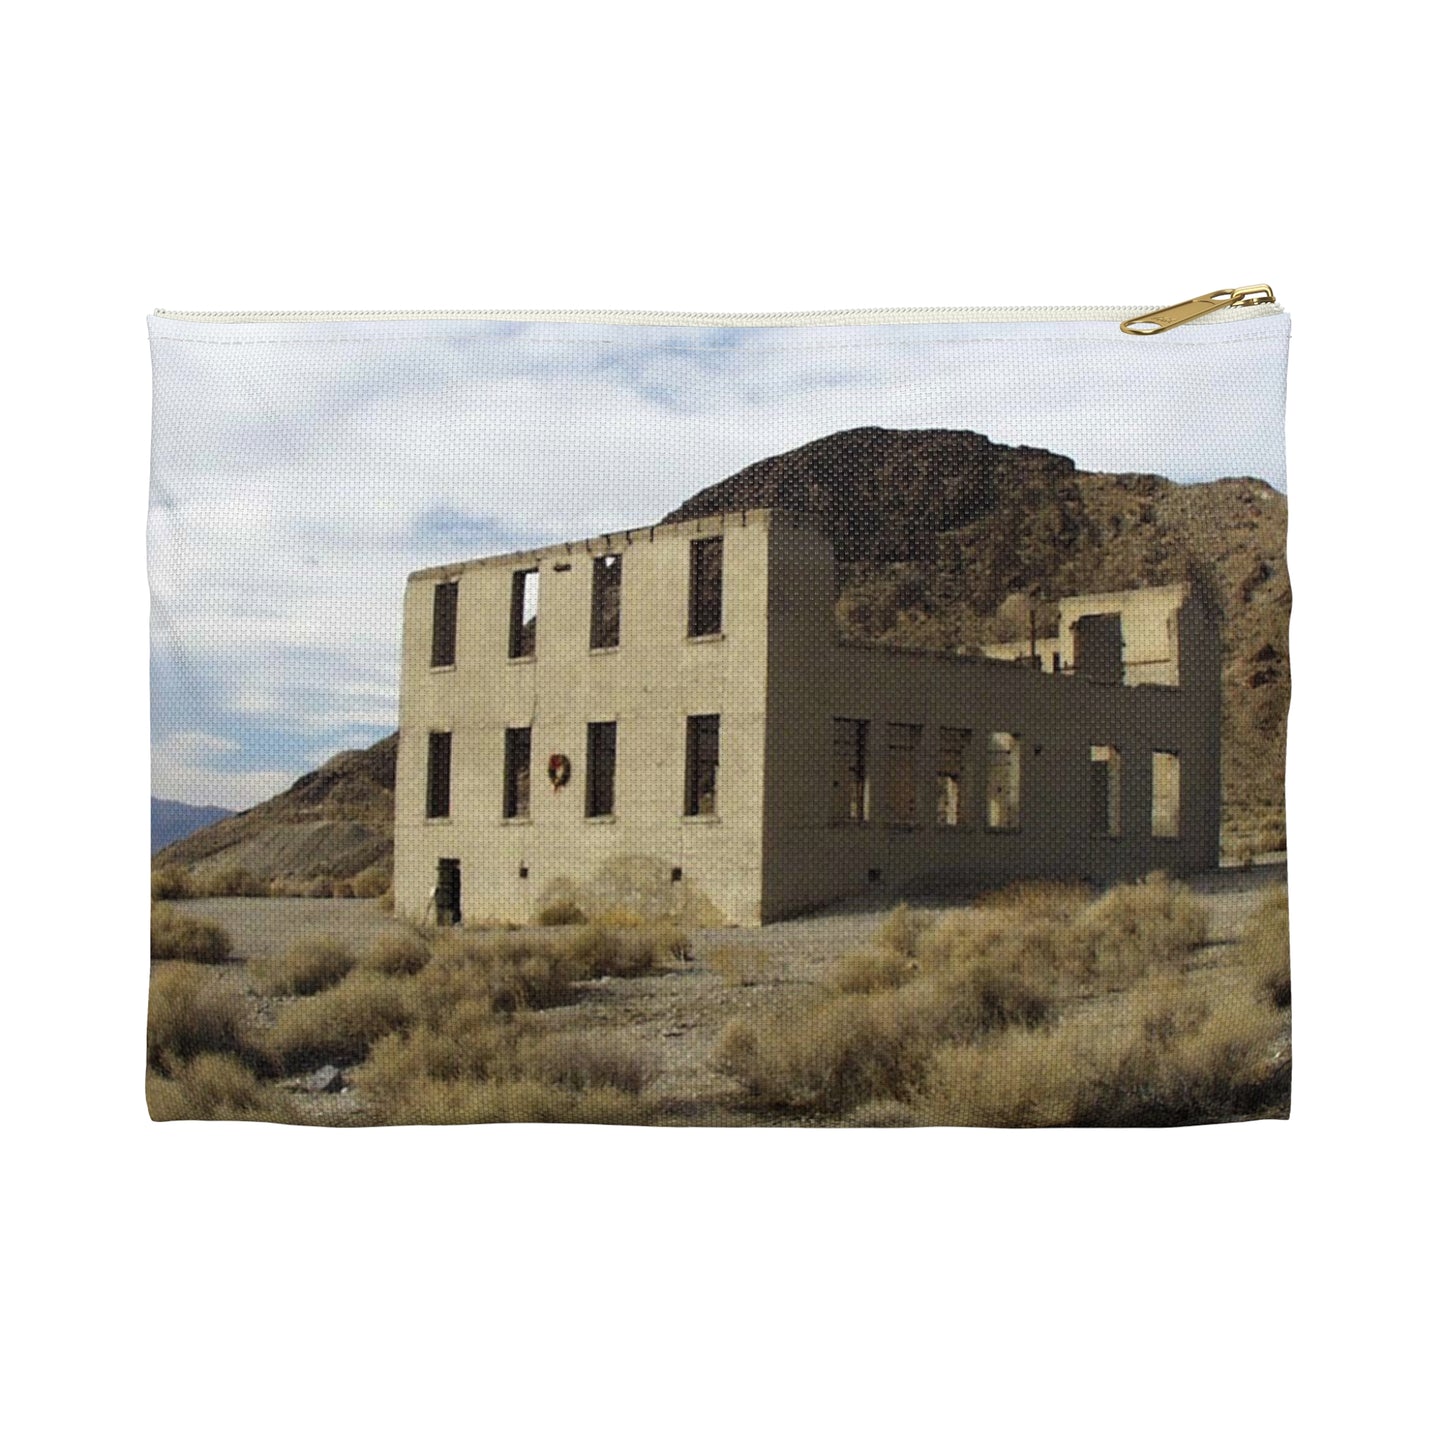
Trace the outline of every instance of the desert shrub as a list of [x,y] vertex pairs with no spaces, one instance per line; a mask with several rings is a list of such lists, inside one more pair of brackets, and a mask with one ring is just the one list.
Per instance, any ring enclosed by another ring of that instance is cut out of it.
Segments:
[[194,896],[191,876],[187,870],[178,866],[170,866],[152,870],[151,880],[151,902],[182,900]]
[[1232,959],[1242,965],[1252,979],[1259,994],[1278,1008],[1289,1007],[1292,1001],[1287,890],[1278,887],[1268,893],[1246,925],[1239,942],[1231,954]]
[[259,1082],[247,1066],[231,1054],[202,1053],[166,1072],[148,1070],[146,1078],[146,1095],[150,1116],[157,1121],[186,1120],[268,1120],[276,1122],[299,1122],[294,1102]]
[[879,1099],[868,1101],[851,1112],[844,1122],[851,1127],[882,1128],[911,1127],[920,1122],[911,1106],[896,1100]]
[[887,916],[875,935],[875,942],[880,949],[894,952],[906,958],[916,957],[921,940],[928,927],[928,920],[918,914],[905,903],[899,903]]
[[652,1107],[636,1096],[605,1087],[579,1091],[531,1079],[509,1078],[505,1079],[443,1081],[431,1079],[417,1080],[377,1110],[378,1121],[393,1124],[573,1123],[600,1124],[640,1124],[650,1122]]
[[373,866],[359,872],[350,880],[352,893],[355,898],[362,899],[381,898],[390,891],[390,872],[383,867]]
[[420,1081],[482,1080],[516,1074],[517,1031],[510,1021],[492,1014],[488,1007],[465,1003],[435,1025],[412,1027],[406,1033],[393,1033],[377,1041],[366,1062],[353,1077],[365,1096],[384,1105],[402,1099]]
[[563,1034],[554,1033],[536,1037],[524,1048],[520,1061],[520,1071],[526,1076],[553,1085],[577,1091],[608,1089],[631,1095],[639,1094],[657,1077],[658,1069],[637,1045],[588,1033],[572,1032]]
[[549,927],[580,924],[586,921],[585,911],[574,901],[567,899],[550,902],[539,908],[536,915],[537,924]]
[[706,960],[708,968],[717,974],[731,987],[751,987],[764,982],[773,975],[771,954],[756,944],[729,943],[718,946]]
[[903,953],[880,946],[846,955],[833,966],[827,977],[828,985],[840,993],[873,993],[898,988],[917,972],[917,962]]
[[343,1066],[362,1062],[376,1042],[407,1025],[413,1013],[404,986],[397,980],[375,972],[357,971],[326,992],[297,998],[282,1007],[274,1027],[259,1039],[259,1050],[273,1071],[283,1074],[299,1073],[328,1064]]
[[244,1035],[245,1005],[230,976],[196,963],[179,961],[158,963],[152,970],[148,1003],[147,1028],[147,1059],[152,1068],[166,1068],[168,1061],[182,1061],[204,1052],[226,1052],[240,1047]]
[[736,1079],[752,1101],[766,1107],[842,1113],[875,1097],[903,1099],[925,1070],[930,1049],[917,1013],[899,1002],[900,994],[881,995],[824,995],[819,1006],[806,1010],[781,1012],[759,1023],[735,1018],[724,1030],[715,1059],[722,1072]]
[[197,963],[214,964],[224,962],[231,952],[231,940],[225,930],[212,921],[196,917],[162,903],[153,905],[151,917],[151,958],[184,960]]
[[921,1087],[910,1102],[920,1122],[1008,1127],[1097,1126],[1128,1127],[1196,1123],[1277,1111],[1288,1095],[1289,1061],[1277,1011],[1257,999],[1212,995],[1196,983],[1164,978],[1154,987],[1141,987],[1124,1001],[1124,1015],[1114,1024],[1086,1014],[1076,1014],[1050,1030],[997,1032],[971,1044],[948,1044],[935,1051]]
[[492,1012],[504,1013],[553,1007],[572,1000],[572,984],[583,975],[580,964],[572,958],[549,951],[520,935],[463,935],[440,938],[431,962],[417,976],[413,986],[423,1018],[434,1021],[463,1000],[483,1001]]
[[193,884],[195,897],[266,897],[270,891],[270,883],[252,871],[239,865],[230,865],[198,874],[194,877]]
[[1142,883],[1116,886],[1082,910],[1078,924],[1096,974],[1109,981],[1126,985],[1151,968],[1182,961],[1207,938],[1207,913],[1189,887],[1154,873]]
[[314,937],[297,940],[278,956],[257,959],[251,963],[249,972],[257,988],[272,995],[313,995],[335,986],[355,968],[355,958],[347,946],[332,938]]
[[426,965],[431,954],[426,938],[417,932],[394,929],[374,939],[362,957],[363,966],[394,976],[416,974]]

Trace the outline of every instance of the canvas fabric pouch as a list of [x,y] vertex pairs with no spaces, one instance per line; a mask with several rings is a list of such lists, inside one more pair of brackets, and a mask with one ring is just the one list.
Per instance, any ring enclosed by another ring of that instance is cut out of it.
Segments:
[[1286,1116],[1290,1073],[1283,752],[1289,685],[1283,416],[1289,321],[1266,287],[1213,292],[1180,305],[721,316],[599,312],[157,313],[150,321],[155,387],[150,566],[153,601],[153,900],[147,1094],[154,1118],[237,1118],[332,1126],[499,1121],[826,1125],[1161,1126]]

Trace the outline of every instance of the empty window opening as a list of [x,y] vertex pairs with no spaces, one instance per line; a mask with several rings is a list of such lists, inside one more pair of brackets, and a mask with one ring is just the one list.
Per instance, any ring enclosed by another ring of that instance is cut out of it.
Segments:
[[530,818],[531,727],[506,728],[504,738],[504,782],[503,817],[510,818]]
[[536,636],[539,596],[539,570],[534,568],[513,572],[510,612],[508,657],[513,659],[534,657],[536,653]]
[[1014,831],[1020,828],[1021,772],[1020,737],[1008,732],[994,732],[989,737],[987,768],[987,827],[994,831]]
[[1089,778],[1089,831],[1094,836],[1117,837],[1122,833],[1121,804],[1122,761],[1120,751],[1111,745],[1093,745],[1090,749]]
[[1082,616],[1075,622],[1074,669],[1076,675],[1101,683],[1120,685],[1124,680],[1123,635],[1121,614],[1116,613]]
[[918,795],[916,765],[918,741],[922,731],[921,726],[889,723],[885,728],[886,772],[885,796],[887,821],[897,824],[912,824],[918,820]]
[[1152,762],[1152,833],[1155,838],[1176,838],[1180,837],[1181,811],[1181,759],[1178,753],[1170,751],[1154,751]]
[[453,666],[456,660],[457,624],[459,583],[453,580],[436,584],[433,597],[432,637],[430,666],[435,667]]
[[591,818],[612,816],[614,811],[617,746],[617,723],[613,721],[588,723],[587,729],[585,815]]
[[675,883],[682,881],[683,875],[683,869],[679,866],[673,866],[670,871],[670,875],[671,881]]
[[432,731],[428,736],[428,745],[426,787],[426,817],[431,818],[447,818],[450,814],[452,733]]
[[590,634],[590,647],[594,649],[616,648],[620,642],[621,587],[622,577],[622,557],[616,553],[593,558]]
[[690,551],[688,625],[688,637],[716,636],[722,632],[723,610],[723,536],[714,536],[692,540]]
[[438,926],[451,926],[460,924],[462,919],[461,867],[459,859],[442,858],[437,861],[437,877],[433,897],[435,919]]
[[939,730],[939,751],[936,784],[936,821],[940,826],[959,827],[968,823],[971,790],[969,786],[968,771],[972,734],[967,730],[944,727]]
[[833,720],[831,787],[831,819],[836,822],[865,822],[869,816],[868,722],[864,720],[838,718]]
[[717,814],[717,791],[719,764],[720,716],[714,714],[689,716],[686,722],[686,756],[684,813],[688,816],[711,816]]

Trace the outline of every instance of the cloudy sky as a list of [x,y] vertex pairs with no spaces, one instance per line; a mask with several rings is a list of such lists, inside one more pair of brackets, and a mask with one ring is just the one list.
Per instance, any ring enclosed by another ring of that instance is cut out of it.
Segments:
[[372,743],[394,727],[403,579],[414,568],[647,523],[698,490],[755,460],[856,425],[969,428],[1002,442],[1048,447],[1090,470],[1155,472],[1185,482],[1251,474],[1282,488],[1285,317],[1262,317],[1136,339],[1109,323],[765,329],[556,325],[462,321],[207,325],[152,318],[156,410],[149,554],[153,601],[153,792],[187,802],[241,808],[265,799],[338,750]]

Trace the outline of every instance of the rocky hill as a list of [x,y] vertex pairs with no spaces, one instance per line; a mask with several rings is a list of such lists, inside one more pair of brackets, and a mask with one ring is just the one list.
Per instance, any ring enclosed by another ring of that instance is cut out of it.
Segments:
[[[1225,648],[1224,789],[1226,854],[1270,852],[1283,847],[1283,725],[1289,698],[1285,497],[1257,479],[1233,478],[1186,486],[1152,475],[1088,473],[1047,450],[1001,445],[973,432],[949,430],[897,431],[871,427],[837,433],[752,465],[695,495],[663,520],[679,520],[746,508],[776,507],[816,513],[832,533],[840,560],[839,626],[846,636],[957,652],[1027,634],[1030,612],[1042,630],[1056,625],[1051,603],[1065,595],[1189,580],[1210,590],[1222,611]],[[268,878],[345,878],[374,865],[389,866],[396,743],[394,734],[363,751],[343,752],[266,803],[212,825],[164,849],[155,861],[203,871],[238,866]]]
[[156,867],[179,866],[200,875],[242,870],[264,880],[345,879],[374,866],[390,867],[397,735],[393,733],[368,749],[342,752],[292,784],[286,791],[248,810],[226,818],[162,849],[153,860]]

